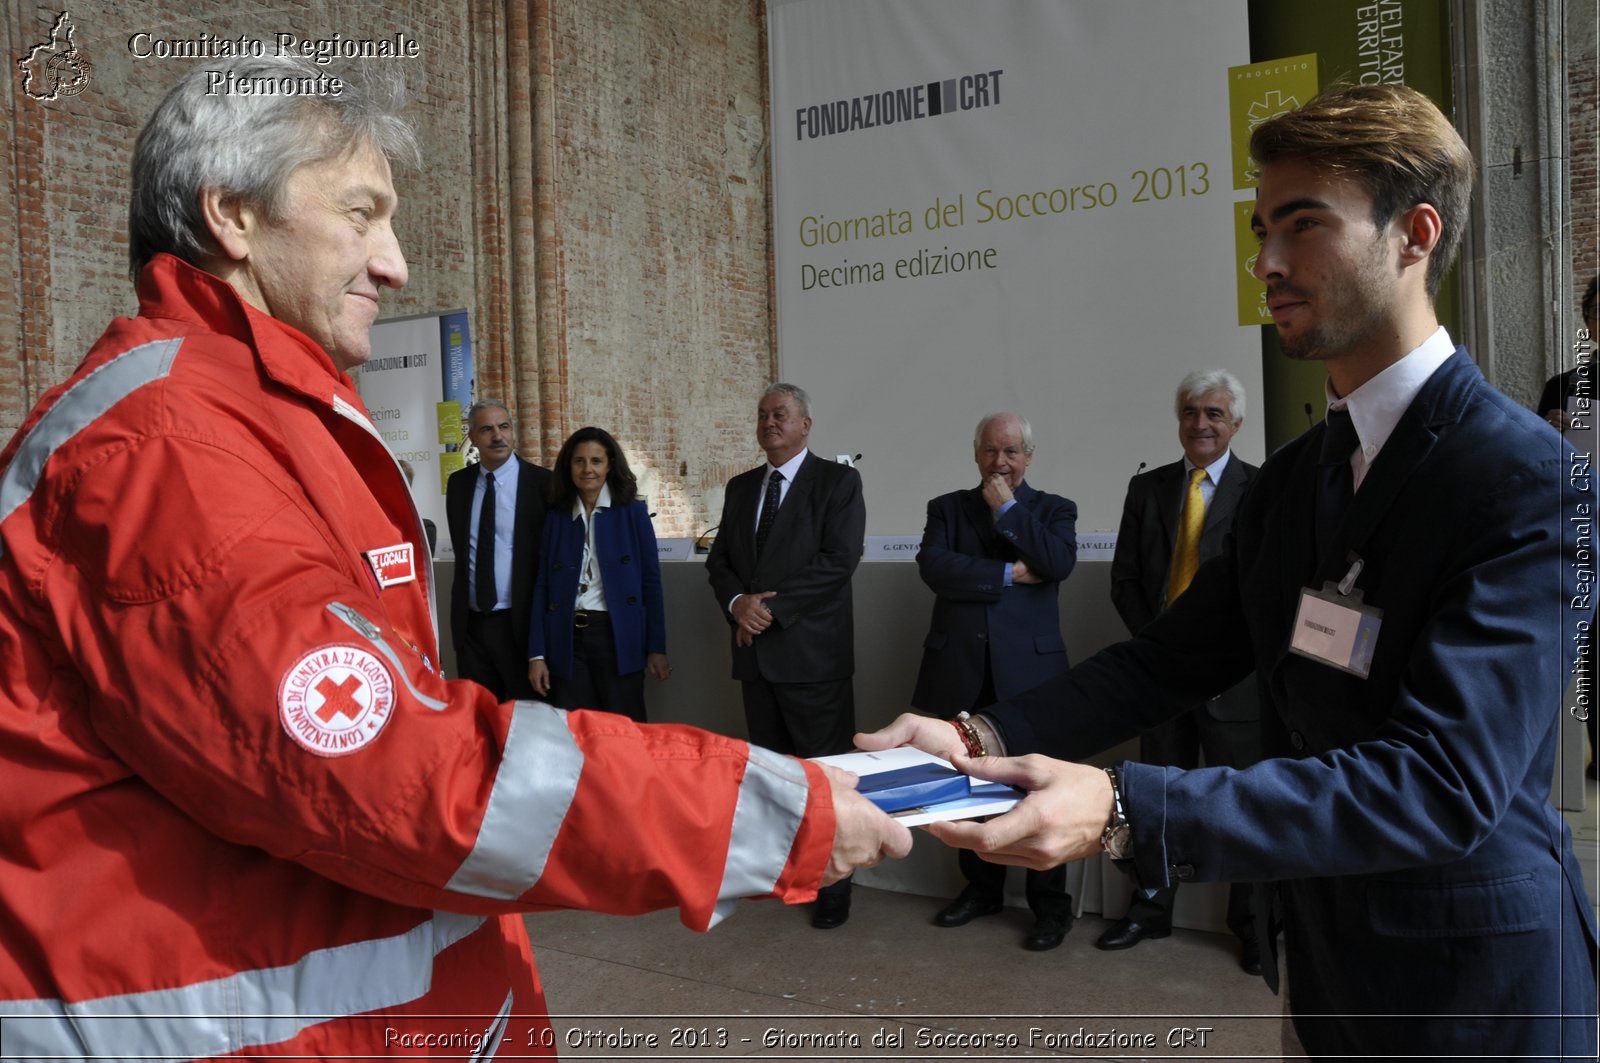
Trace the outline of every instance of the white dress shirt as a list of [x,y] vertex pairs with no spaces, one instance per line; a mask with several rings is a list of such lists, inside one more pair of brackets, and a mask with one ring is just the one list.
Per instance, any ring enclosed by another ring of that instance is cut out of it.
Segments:
[[1367,472],[1404,414],[1427,381],[1455,351],[1455,346],[1444,326],[1440,326],[1428,339],[1397,362],[1382,371],[1347,396],[1340,398],[1333,393],[1331,384],[1324,383],[1329,409],[1347,409],[1360,444],[1351,457],[1354,489],[1359,490]]
[[[809,451],[803,448],[800,452],[775,470],[783,474],[783,479],[780,483],[779,500],[780,508],[797,474]],[[755,519],[755,527],[759,529],[762,511],[764,507],[768,482],[775,469],[769,462],[764,475],[760,491],[758,495]]]
[[574,499],[572,512],[575,519],[583,519],[585,527],[585,539],[575,609],[585,611],[607,611],[600,567],[595,552],[595,525],[602,511],[608,511],[611,507],[609,484],[603,482],[592,514],[587,511],[581,496]]
[[[1205,506],[1208,510],[1217,488],[1231,456],[1231,448],[1205,468],[1206,476],[1200,480],[1200,489]],[[1185,472],[1185,482],[1187,482],[1188,474],[1198,466],[1185,455],[1182,460]]]
[[[473,581],[470,585],[471,606],[482,613],[510,607],[517,494],[520,478],[520,463],[512,457],[492,473],[485,469],[475,480],[470,512],[469,553],[470,571]],[[489,476],[494,477],[496,493],[495,516],[494,566],[497,601],[486,607],[477,601],[475,585],[479,527],[483,497]]]
[[[775,470],[771,463],[767,463],[758,495],[754,527],[759,531],[762,511],[764,507],[768,482],[774,471],[782,472],[783,478],[779,485],[779,509],[785,499],[799,469],[807,457],[808,449],[802,448],[796,455]],[[734,603],[744,594],[737,594],[727,602],[727,609],[731,612]]]

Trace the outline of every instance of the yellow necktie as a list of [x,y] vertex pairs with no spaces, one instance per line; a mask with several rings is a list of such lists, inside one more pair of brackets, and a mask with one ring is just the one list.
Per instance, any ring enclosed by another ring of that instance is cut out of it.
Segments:
[[1170,568],[1166,603],[1171,604],[1187,589],[1199,566],[1199,545],[1205,517],[1205,501],[1199,485],[1207,473],[1203,468],[1191,469],[1186,497],[1181,513],[1179,533]]

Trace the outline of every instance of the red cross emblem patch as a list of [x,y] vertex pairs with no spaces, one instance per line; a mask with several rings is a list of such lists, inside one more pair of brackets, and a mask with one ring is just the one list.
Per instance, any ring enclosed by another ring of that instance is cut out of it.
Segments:
[[291,738],[310,752],[327,757],[345,756],[362,748],[374,740],[388,722],[395,704],[394,684],[388,667],[372,652],[350,645],[331,645],[307,653],[291,666],[280,684],[278,700],[282,725]]

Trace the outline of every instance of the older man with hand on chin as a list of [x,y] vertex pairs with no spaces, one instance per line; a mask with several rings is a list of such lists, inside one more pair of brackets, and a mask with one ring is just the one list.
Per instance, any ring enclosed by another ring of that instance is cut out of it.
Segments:
[[[1060,630],[1059,589],[1076,564],[1076,505],[1069,499],[1035,489],[1025,478],[1036,449],[1029,421],[1013,413],[996,413],[981,419],[973,436],[973,454],[981,479],[977,486],[939,496],[928,502],[926,526],[916,561],[923,581],[937,595],[911,705],[920,710],[952,718],[1022,691],[1067,670],[1068,656]],[[1065,867],[1027,871],[1024,890],[1035,924],[1022,943],[1030,951],[1046,951],[1061,946],[1074,918],[1065,883]],[[968,885],[933,918],[936,926],[956,927],[1003,910],[1005,869],[962,850],[958,862]]]

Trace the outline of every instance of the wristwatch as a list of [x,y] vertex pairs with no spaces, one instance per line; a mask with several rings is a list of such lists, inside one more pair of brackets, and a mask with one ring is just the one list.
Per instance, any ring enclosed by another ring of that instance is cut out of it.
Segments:
[[1105,768],[1113,789],[1113,809],[1111,818],[1102,832],[1101,839],[1103,850],[1114,861],[1130,860],[1133,854],[1131,827],[1124,813],[1121,784],[1115,768]]

